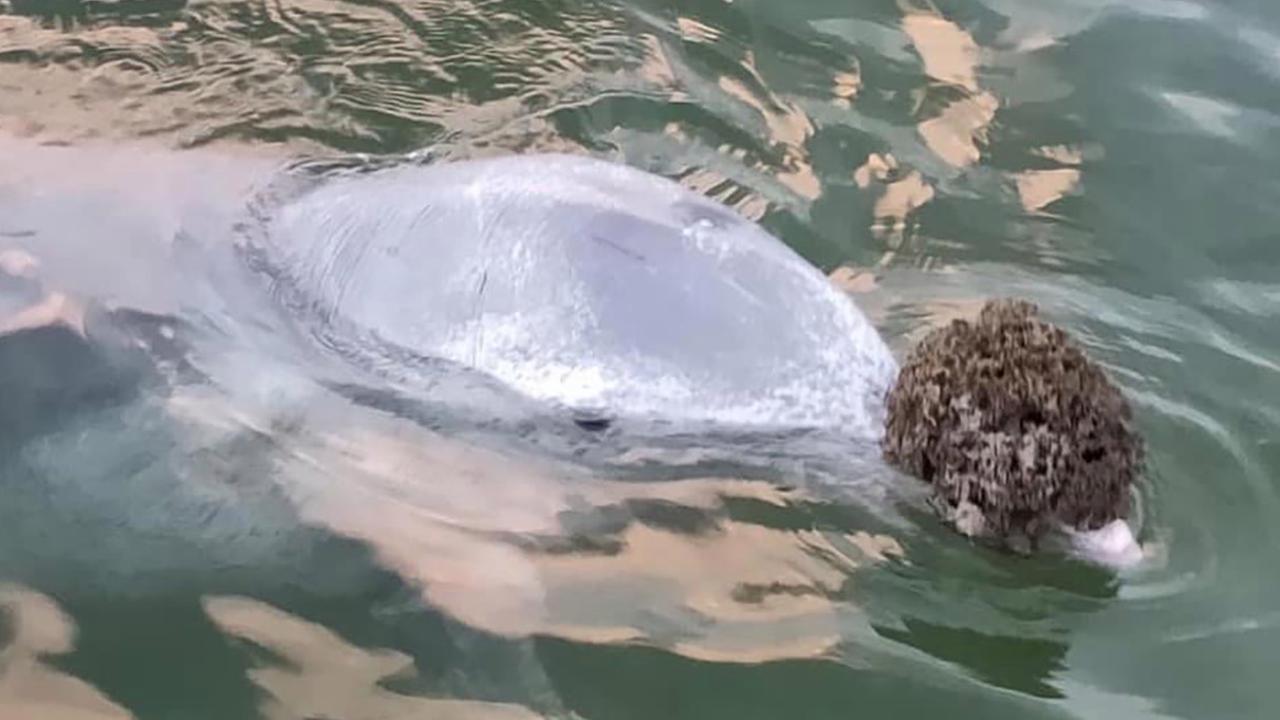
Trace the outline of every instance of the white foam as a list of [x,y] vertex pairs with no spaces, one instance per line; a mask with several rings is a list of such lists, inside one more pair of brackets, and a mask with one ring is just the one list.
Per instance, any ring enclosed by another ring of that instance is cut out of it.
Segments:
[[1117,519],[1103,527],[1093,531],[1081,531],[1064,527],[1063,532],[1069,543],[1070,552],[1084,560],[1108,567],[1120,569],[1131,568],[1141,563],[1146,557],[1143,547],[1139,544],[1128,523],[1122,519]]

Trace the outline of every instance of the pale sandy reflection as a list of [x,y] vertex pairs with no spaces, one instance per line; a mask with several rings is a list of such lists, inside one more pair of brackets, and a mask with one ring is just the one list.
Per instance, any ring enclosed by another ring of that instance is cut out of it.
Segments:
[[[655,615],[670,621],[688,616],[687,626],[666,630],[674,650],[686,655],[715,661],[756,662],[773,659],[818,656],[832,651],[840,640],[840,616],[846,609],[833,599],[845,581],[865,563],[901,556],[901,549],[893,539],[862,533],[844,536],[838,544],[828,535],[814,531],[783,531],[735,521],[723,521],[713,531],[698,535],[685,535],[636,524],[622,534],[623,546],[616,555],[548,555],[538,561],[544,577],[557,592],[570,595],[593,594],[627,600],[607,608],[596,608],[600,622],[612,618],[619,632],[648,624]],[[573,635],[574,628],[563,627],[558,632]],[[730,484],[723,481],[719,493],[730,489]]]
[[641,64],[636,70],[640,77],[660,89],[666,90],[672,93],[672,99],[676,99],[678,94],[675,74],[669,59],[658,38],[650,34],[645,34],[640,39],[645,50]]
[[900,179],[888,184],[875,205],[873,231],[888,234],[900,234],[905,231],[907,218],[913,211],[934,197],[934,190],[918,171],[912,171]]
[[[675,19],[675,29],[684,42],[706,45],[722,44],[720,52],[736,54],[741,51],[740,73],[722,74],[716,80],[717,88],[734,101],[751,109],[764,123],[763,133],[771,148],[768,175],[803,201],[815,201],[822,194],[822,182],[814,167],[809,145],[816,132],[815,123],[799,101],[781,96],[773,92],[759,69],[755,53],[751,48],[739,51],[732,41],[721,43],[725,38],[722,30],[696,18],[682,15]],[[846,59],[847,67],[829,69],[830,102],[838,108],[849,109],[864,85],[856,56]],[[654,46],[651,59],[647,58],[642,68],[646,75],[661,81],[668,81],[670,66],[660,48]],[[767,203],[756,195],[748,202],[730,202],[751,219],[758,219],[767,208]],[[733,156],[740,162],[747,161],[741,149],[723,145],[717,149],[720,153]]]
[[41,327],[63,326],[84,337],[85,334],[85,308],[80,302],[61,292],[55,292],[47,295],[37,303],[6,317],[0,315],[0,336]]
[[864,164],[854,171],[853,179],[860,188],[867,189],[874,183],[882,184],[883,188],[873,207],[873,221],[871,229],[877,236],[887,237],[895,244],[901,243],[907,229],[909,216],[918,208],[933,199],[935,193],[933,188],[918,170],[902,171],[893,155],[872,153]]
[[[978,162],[1000,102],[994,94],[981,87],[978,71],[982,49],[968,32],[944,16],[928,1],[922,6],[907,4],[907,0],[900,0],[904,5],[903,30],[922,59],[925,74],[933,80],[963,94],[960,98],[951,100],[939,111],[919,123],[917,129],[926,146],[945,162],[956,168],[965,168]],[[1023,209],[1029,213],[1043,213],[1047,207],[1076,190],[1081,178],[1082,148],[1075,145],[1042,146],[1031,151],[1033,156],[1050,161],[1057,166],[1031,168],[1012,174],[1013,185]],[[1019,47],[1025,53],[1052,41],[1051,37],[1036,35]],[[919,198],[922,191],[912,184],[899,190],[898,200]]]
[[918,130],[930,149],[949,164],[959,168],[976,163],[981,157],[980,142],[985,142],[987,131],[998,107],[998,100],[990,93],[983,93],[955,101],[944,108],[940,114],[919,124]]
[[274,653],[283,662],[251,668],[249,678],[267,694],[260,709],[267,720],[302,720],[306,718],[342,718],[346,720],[382,720],[388,718],[444,720],[516,720],[540,717],[531,711],[518,705],[403,695],[386,689],[379,684],[390,678],[413,673],[413,661],[408,655],[388,649],[367,649],[354,646],[322,626],[297,617],[262,602],[242,597],[214,596],[202,600],[206,613],[223,632],[254,643]]
[[[424,600],[469,626],[512,637],[547,634],[589,642],[643,642],[693,656],[746,662],[826,653],[840,640],[843,617],[859,612],[844,596],[845,583],[861,569],[901,552],[891,538],[828,532],[779,530],[729,518],[725,503],[748,501],[784,509],[805,496],[766,482],[714,477],[652,482],[610,480],[567,465],[450,439],[411,423],[360,410],[360,427],[291,436],[279,467],[280,482],[306,521],[367,543],[381,562],[420,587]],[[679,530],[636,520],[636,504],[700,518],[697,530]],[[219,412],[215,404],[189,400],[171,409],[190,418]],[[656,456],[639,450],[627,460],[642,463]]]
[[841,265],[833,270],[829,275],[829,279],[834,285],[847,293],[854,294],[864,294],[874,291],[878,286],[878,282],[874,273],[847,265]]
[[[806,146],[814,131],[813,123],[808,116],[796,103],[777,97],[767,90],[768,86],[758,70],[754,53],[747,48],[740,64],[750,80],[750,84],[740,78],[727,75],[720,76],[717,82],[720,90],[757,112],[764,122],[769,140],[781,148],[782,156],[773,172],[776,179],[800,197],[810,201],[816,199],[821,191],[820,181],[812,167]],[[676,22],[676,28],[684,40],[696,43],[713,43],[720,38],[720,30],[694,18],[680,15]],[[847,77],[841,80],[841,91],[851,98],[856,92],[857,84],[855,76],[851,91]]]
[[[770,203],[764,196],[757,192],[717,171],[707,167],[693,167],[689,171],[675,179],[683,186],[703,196],[714,199],[737,211],[742,216],[753,221],[760,221],[769,210]],[[679,123],[671,122],[664,127],[663,134],[670,138],[683,144],[691,142]],[[746,154],[745,150],[725,144],[717,148],[720,154],[742,162]]]
[[[83,303],[62,292],[45,292],[43,297],[29,305],[8,314],[0,314],[0,336],[43,327],[63,326],[84,337],[86,309]],[[37,278],[41,264],[38,258],[23,250],[15,249],[0,250],[0,275],[31,280]]]
[[865,163],[856,169],[853,176],[855,183],[861,188],[865,189],[869,187],[873,180],[885,180],[891,172],[898,168],[898,163],[892,154],[871,153]]
[[769,203],[763,196],[740,185],[714,170],[707,168],[696,168],[679,179],[679,182],[687,188],[706,197],[714,199],[734,209],[743,217],[752,221],[760,221],[769,209]]
[[978,161],[981,155],[979,144],[983,142],[1000,102],[994,95],[981,89],[977,77],[979,48],[972,36],[957,25],[931,10],[908,10],[903,19],[903,29],[922,59],[926,76],[964,91],[964,96],[947,104],[939,113],[921,122],[917,128],[926,145],[943,160],[954,167],[965,167]]
[[0,717],[27,720],[126,720],[134,716],[92,686],[47,664],[44,658],[70,653],[75,647],[76,625],[51,598],[23,586],[0,584],[0,612],[8,617],[13,633],[12,641],[0,648]]
[[719,29],[709,25],[696,18],[685,16],[677,16],[676,21],[677,28],[684,39],[692,42],[713,43],[721,38],[721,33]]
[[978,92],[976,69],[979,57],[979,49],[972,36],[947,19],[935,14],[917,11],[906,14],[903,19],[903,29],[919,52],[924,63],[925,73],[932,78],[945,83],[954,84],[972,92]]
[[[777,180],[804,199],[815,200],[820,193],[820,182],[810,163],[805,145],[814,132],[812,123],[806,114],[794,103],[773,97],[758,98],[742,80],[723,75],[719,81],[720,89],[745,104],[754,108],[764,120],[770,140],[783,148],[783,156],[775,172]],[[755,71],[750,53],[743,64],[750,70],[761,87],[765,86]]]
[[1043,146],[1035,151],[1034,155],[1059,163],[1062,167],[1043,169],[1029,169],[1016,174],[1015,181],[1018,194],[1024,208],[1029,212],[1038,212],[1074,190],[1080,181],[1080,166],[1083,156],[1082,150],[1077,146]]
[[834,104],[844,109],[850,108],[862,86],[862,80],[859,68],[835,72],[833,76],[833,86],[832,91]]

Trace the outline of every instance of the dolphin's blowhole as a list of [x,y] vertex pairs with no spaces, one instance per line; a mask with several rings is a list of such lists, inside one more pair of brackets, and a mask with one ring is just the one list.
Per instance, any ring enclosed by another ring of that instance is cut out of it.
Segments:
[[1019,550],[1059,526],[1081,531],[1095,531],[1129,515],[1132,485],[1143,467],[1144,444],[1132,425],[1132,412],[1125,397],[1096,362],[1090,360],[1063,330],[1037,316],[1037,307],[1025,301],[999,300],[986,303],[975,321],[957,320],[933,331],[912,350],[887,398],[886,431],[881,444],[886,460],[932,485],[934,506],[962,534],[999,539]]

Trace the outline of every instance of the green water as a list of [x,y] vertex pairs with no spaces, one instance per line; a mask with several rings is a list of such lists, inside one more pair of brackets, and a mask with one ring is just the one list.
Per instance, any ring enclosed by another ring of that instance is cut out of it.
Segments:
[[[898,353],[931,328],[998,294],[1029,296],[1074,333],[1129,392],[1150,447],[1140,523],[1148,561],[1118,575],[1061,557],[1016,558],[973,545],[936,525],[905,480],[881,468],[841,463],[820,437],[734,442],[695,438],[613,447],[538,427],[473,436],[328,397],[297,421],[270,420],[193,383],[178,392],[144,389],[63,408],[40,403],[36,377],[63,377],[50,357],[75,365],[83,347],[56,333],[0,350],[0,672],[0,718],[583,718],[1262,718],[1280,717],[1280,576],[1274,567],[1280,532],[1280,9],[1262,0],[936,0],[609,2],[394,0],[9,0],[0,4],[0,134],[47,145],[137,147],[245,158],[431,150],[446,158],[558,149],[613,158],[671,177],[756,219],[825,271],[836,273]],[[110,232],[84,256],[86,266],[121,255]],[[0,200],[27,171],[0,155]],[[6,229],[0,251],[24,238]]]

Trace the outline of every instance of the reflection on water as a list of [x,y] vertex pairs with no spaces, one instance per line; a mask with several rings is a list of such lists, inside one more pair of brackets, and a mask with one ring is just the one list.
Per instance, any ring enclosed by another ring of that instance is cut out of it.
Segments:
[[65,326],[79,334],[84,335],[84,310],[76,301],[61,293],[52,293],[35,304],[0,319],[0,335],[43,327]]
[[[949,164],[960,168],[972,164],[980,158],[979,142],[985,141],[986,129],[994,117],[999,102],[995,96],[980,89],[977,78],[978,48],[972,37],[958,26],[932,11],[928,12],[909,10],[903,18],[903,29],[922,58],[926,75],[942,84],[937,94],[945,98],[944,92],[952,88],[960,90],[959,98],[939,100],[942,109],[918,124],[918,129],[929,148]],[[921,105],[931,100],[927,90],[919,99]]]
[[[864,531],[839,532],[775,528],[736,518],[729,508],[765,506],[781,512],[805,496],[760,481],[695,477],[679,480],[612,479],[583,473],[580,469],[449,440],[406,421],[377,414],[364,416],[360,427],[329,432],[328,423],[346,422],[359,409],[345,405],[321,411],[313,400],[307,421],[312,427],[291,432],[289,452],[278,458],[275,470],[304,520],[369,544],[381,562],[420,584],[425,602],[472,626],[503,635],[551,634],[587,641],[642,641],[696,657],[744,661],[824,654],[841,640],[835,616],[846,611],[844,585],[860,566],[902,556],[903,550],[893,538]],[[190,397],[175,397],[170,410],[206,425],[268,427],[247,416],[218,419],[219,407]],[[627,461],[641,460],[631,449]]]
[[934,197],[934,191],[918,171],[901,172],[897,161],[892,154],[880,155],[872,152],[865,164],[854,171],[854,182],[862,189],[869,189],[873,182],[883,183],[882,193],[876,200],[873,211],[874,221],[872,229],[877,235],[889,237],[891,246],[900,245],[907,230],[907,218],[911,213]]
[[1015,179],[1018,193],[1024,207],[1030,212],[1039,211],[1061,198],[1076,187],[1080,180],[1079,166],[1082,161],[1082,152],[1077,147],[1061,146],[1041,148],[1032,152],[1037,156],[1057,164],[1059,166],[1045,169],[1030,169],[1018,174]]
[[49,665],[45,658],[71,653],[75,645],[75,625],[50,598],[27,588],[11,585],[0,585],[0,611],[9,625],[6,641],[0,645],[0,708],[6,716],[18,718],[47,718],[51,720],[101,720],[128,719],[134,717],[92,686]]
[[263,717],[273,720],[337,717],[353,720],[371,720],[379,718],[500,719],[510,720],[539,717],[526,709],[511,705],[414,697],[385,689],[383,682],[412,670],[412,658],[391,650],[368,650],[353,646],[322,626],[303,620],[264,603],[243,597],[205,597],[202,606],[219,628],[230,636],[249,642],[271,654],[271,661],[248,672],[253,681],[268,694],[261,707]]
[[[1262,569],[1280,543],[1275,324],[1280,143],[1275,9],[1264,3],[1041,1],[667,2],[238,0],[0,3],[0,334],[0,661],[0,715],[22,717],[705,717],[709,718],[903,716],[1273,718],[1277,579]],[[922,509],[919,486],[882,466],[873,452],[821,434],[754,437],[616,428],[595,433],[513,402],[479,420],[432,399],[340,374],[295,347],[245,291],[248,322],[224,337],[171,296],[185,281],[164,250],[178,230],[208,230],[219,219],[187,216],[206,197],[235,198],[290,154],[397,153],[426,149],[443,158],[548,150],[605,155],[662,173],[766,225],[848,290],[898,352],[997,293],[1029,296],[1071,329],[1133,396],[1152,454],[1141,498],[1143,539],[1159,550],[1144,567],[1118,577],[1058,558],[1014,559],[951,536]],[[135,205],[156,211],[155,227],[125,221]],[[27,152],[12,136],[71,147]],[[130,160],[128,183],[108,167]]]

